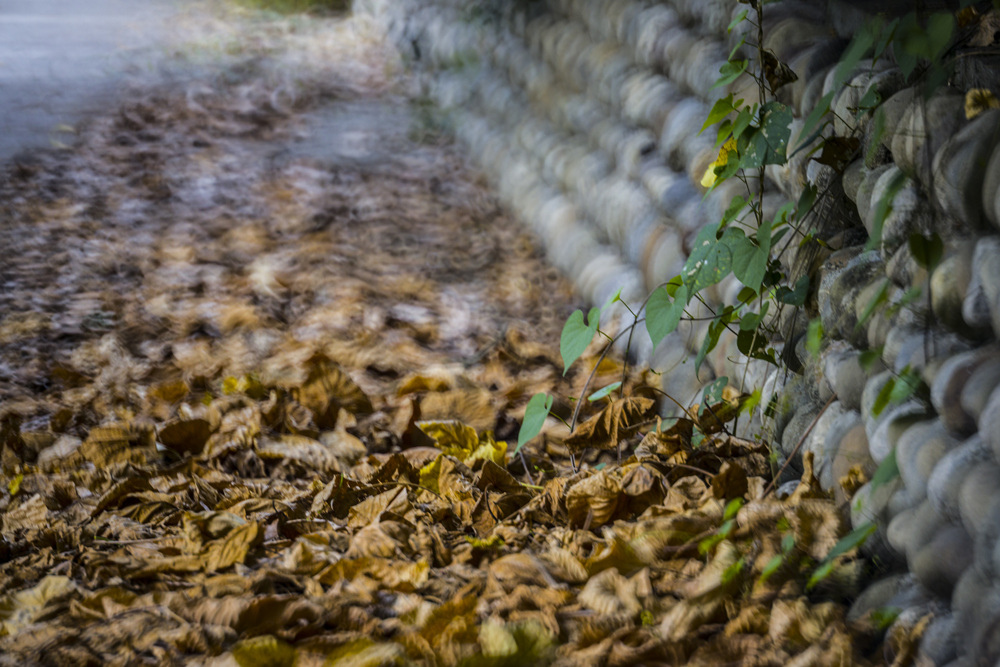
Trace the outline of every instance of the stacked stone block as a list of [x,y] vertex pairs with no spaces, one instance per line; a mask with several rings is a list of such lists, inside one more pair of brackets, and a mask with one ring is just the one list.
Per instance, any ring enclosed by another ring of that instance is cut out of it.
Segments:
[[[664,373],[664,389],[683,403],[717,374],[748,391],[758,387],[779,406],[764,428],[782,457],[794,457],[784,481],[794,486],[803,451],[812,452],[820,484],[847,500],[839,481],[850,474],[867,478],[893,457],[900,476],[878,487],[866,483],[849,498],[852,523],[877,522],[878,531],[864,548],[887,573],[857,600],[852,614],[887,605],[904,609],[896,624],[912,625],[928,612],[936,614],[920,649],[930,664],[994,664],[1000,654],[1000,267],[1000,109],[965,118],[964,90],[943,87],[928,98],[887,58],[859,63],[830,105],[836,119],[824,132],[861,139],[861,156],[841,174],[801,153],[765,172],[765,207],[773,211],[812,183],[828,194],[811,222],[821,246],[792,247],[780,258],[789,270],[810,273],[814,290],[809,310],[822,321],[826,339],[818,360],[804,353],[802,337],[809,314],[783,312],[776,321],[786,340],[774,342],[787,365],[779,369],[742,356],[732,340],[724,340],[699,375],[692,366],[706,323],[686,323],[654,350],[641,335],[631,351]],[[734,180],[706,196],[698,181],[717,153],[712,132],[698,133],[715,99],[730,92],[753,100],[754,86],[743,80],[713,89],[718,70],[740,37],[726,28],[744,6],[733,0],[563,0],[485,3],[468,0],[359,0],[357,9],[372,14],[411,64],[427,93],[452,115],[456,135],[491,180],[501,200],[543,239],[551,262],[576,281],[581,298],[600,306],[621,287],[626,301],[639,304],[650,289],[680,272],[692,241],[704,225],[716,223],[742,185]],[[777,93],[796,113],[791,146],[797,145],[805,116],[834,88],[836,66],[849,38],[830,27],[856,28],[857,9],[788,0],[765,6],[765,45],[799,77]],[[917,374],[929,389],[874,415],[873,407],[886,384],[906,371]],[[934,233],[944,239],[943,256],[929,273],[913,254],[909,237]],[[705,291],[710,300],[731,302],[740,285],[731,279]],[[884,101],[877,113],[856,111],[870,89]],[[865,247],[888,203],[878,247]],[[868,304],[883,297],[886,305],[872,310]]]

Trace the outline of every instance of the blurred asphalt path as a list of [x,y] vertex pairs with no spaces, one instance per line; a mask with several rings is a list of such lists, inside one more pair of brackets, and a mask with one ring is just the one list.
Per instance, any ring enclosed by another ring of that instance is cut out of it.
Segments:
[[0,0],[0,163],[16,155],[28,155],[37,148],[53,146],[56,142],[71,143],[74,135],[67,130],[114,101],[116,91],[135,77],[152,76],[169,51],[165,47],[176,34],[183,6],[179,0]]

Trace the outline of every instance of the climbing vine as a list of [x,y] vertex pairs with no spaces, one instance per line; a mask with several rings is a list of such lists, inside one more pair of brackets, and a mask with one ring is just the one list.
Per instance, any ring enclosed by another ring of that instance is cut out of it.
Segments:
[[[795,73],[764,47],[764,4],[756,0],[739,0],[746,5],[729,26],[730,33],[745,24],[750,26],[733,48],[714,86],[727,87],[747,76],[755,83],[757,100],[748,101],[731,92],[715,101],[700,131],[714,131],[718,154],[700,181],[707,192],[734,178],[742,183],[744,192],[734,197],[719,222],[704,227],[697,236],[681,273],[655,288],[638,308],[623,304],[633,321],[614,339],[598,327],[602,314],[620,299],[620,293],[602,307],[573,313],[565,324],[559,345],[566,372],[599,334],[614,342],[627,333],[629,343],[641,323],[655,347],[684,321],[695,321],[691,308],[697,303],[712,314],[694,362],[696,372],[727,331],[735,337],[738,350],[747,357],[777,365],[781,361],[773,343],[789,332],[778,331],[779,313],[786,306],[801,310],[812,292],[808,271],[797,277],[780,260],[793,245],[826,244],[809,230],[819,202],[830,194],[808,183],[798,198],[767,216],[764,201],[767,167],[781,167],[800,153],[841,173],[859,155],[869,159],[886,129],[880,93],[871,85],[848,111],[854,115],[848,127],[859,128],[862,117],[871,121],[869,148],[863,150],[859,129],[849,136],[835,136],[828,128],[835,120],[834,102],[864,66],[873,68],[890,50],[906,81],[921,85],[927,96],[949,80],[958,30],[975,15],[971,0],[963,0],[961,11],[930,13],[914,11],[890,21],[873,20],[855,35],[833,70],[832,84],[802,123],[792,146],[793,112],[775,97],[778,89],[796,80]],[[553,397],[538,393],[529,401],[518,439],[517,452],[540,432],[553,406]],[[919,374],[908,368],[888,381],[874,405],[876,414],[892,403],[904,400],[920,388]],[[907,241],[914,260],[930,274],[942,257],[943,243],[936,234],[913,233]],[[904,182],[901,176],[891,183],[877,204],[867,249],[880,247],[882,224],[892,212],[892,200]],[[879,309],[900,309],[921,297],[919,286],[890,303],[888,288],[879,291],[863,311],[860,326]],[[712,307],[702,292],[732,275],[742,284],[735,302]],[[818,317],[805,326],[806,350],[818,354],[824,333]],[[730,378],[721,377],[703,389],[701,406],[720,402]],[[739,409],[732,416],[761,408],[759,388],[735,401]],[[619,402],[627,400],[623,383],[615,383],[590,396],[593,401],[617,393]],[[580,405],[590,389],[588,382],[578,400],[572,421],[566,424],[574,432]],[[878,349],[863,355],[869,363],[879,358]]]

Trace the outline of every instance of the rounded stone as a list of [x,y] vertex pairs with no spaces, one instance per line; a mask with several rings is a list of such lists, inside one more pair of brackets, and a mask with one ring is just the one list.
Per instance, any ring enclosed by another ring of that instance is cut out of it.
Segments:
[[917,507],[911,507],[896,514],[889,523],[886,532],[886,538],[893,549],[899,553],[906,555],[908,551],[909,540],[912,529],[912,525],[917,511]]
[[879,395],[890,380],[893,380],[895,376],[891,371],[887,370],[869,377],[862,393],[860,410],[862,418],[867,425],[873,418],[872,410]]
[[865,477],[870,478],[877,468],[877,464],[870,455],[868,448],[868,442],[864,426],[857,412],[851,412],[855,417],[853,424],[844,434],[841,438],[831,465],[831,475],[833,482],[835,496],[838,502],[846,501],[846,495],[840,484],[840,480],[847,476],[852,468],[857,468]]
[[871,213],[873,205],[877,204],[878,200],[874,198],[876,187],[882,177],[886,174],[900,174],[900,170],[894,164],[888,164],[869,169],[865,168],[862,172],[862,177],[856,195],[855,204],[869,234],[873,231],[871,223]]
[[880,463],[893,452],[899,439],[911,426],[926,420],[928,412],[925,406],[917,402],[907,402],[888,409],[876,419],[868,422],[869,430],[869,450],[873,459]]
[[978,420],[979,433],[992,449],[993,454],[1000,460],[1000,386],[997,386],[990,394]]
[[943,665],[955,659],[958,655],[958,641],[955,615],[949,612],[935,617],[927,627],[921,637],[917,660],[917,664],[938,665]]
[[972,256],[974,248],[974,243],[965,242],[959,244],[955,251],[948,254],[933,271],[931,275],[931,305],[934,315],[943,323],[951,329],[963,333],[969,333],[969,328],[963,316],[963,305],[972,277]]
[[945,425],[956,434],[968,435],[976,430],[976,420],[962,409],[960,397],[965,384],[982,361],[983,353],[979,351],[971,351],[950,357],[941,365],[931,386],[931,402]]
[[873,488],[871,482],[860,487],[851,499],[850,512],[852,528],[856,529],[868,523],[876,523],[877,529],[861,547],[861,551],[872,558],[878,558],[890,566],[901,562],[903,555],[895,550],[888,542],[886,531],[890,519],[889,502],[903,483],[897,478]]
[[972,276],[963,303],[963,319],[975,330],[992,328],[994,333],[1000,333],[1000,237],[982,237],[976,242],[972,264]]
[[[804,442],[807,431],[819,414],[820,406],[810,403],[797,410],[785,428],[781,436],[781,451],[786,457],[790,456],[800,442]],[[797,455],[801,457],[801,447]]]
[[889,606],[890,601],[902,593],[917,585],[917,579],[910,573],[901,573],[887,576],[879,579],[868,585],[854,601],[849,608],[846,618],[850,622],[855,622],[861,619],[869,612]]
[[1000,648],[1000,585],[990,579],[977,568],[973,567],[967,569],[954,589],[952,596],[952,605],[960,638],[960,645],[964,650],[965,655],[972,660],[972,664],[992,665],[996,662]]
[[983,182],[992,151],[1000,139],[1000,109],[991,109],[976,117],[942,145],[935,155],[932,168],[934,173],[933,188],[937,203],[944,213],[964,223],[964,228],[973,230],[981,227],[983,220]]
[[909,510],[910,514],[905,526],[906,534],[897,536],[897,540],[904,550],[908,563],[912,564],[917,554],[928,544],[932,541],[934,537],[944,527],[951,524],[939,514],[929,501],[925,500]]
[[906,173],[917,178],[924,184],[930,183],[932,161],[939,148],[953,135],[964,122],[964,96],[957,91],[950,89],[941,89],[931,99],[926,100],[921,96],[915,96],[902,116],[891,141],[891,151],[896,164]]
[[995,502],[1000,501],[1000,465],[992,461],[985,461],[972,469],[965,477],[958,494],[958,500],[960,515],[963,524],[972,537],[978,536],[985,528],[990,515],[990,509]]
[[960,490],[967,475],[975,468],[993,459],[992,448],[977,434],[970,438],[941,458],[930,477],[928,483],[927,492],[928,498],[941,515],[950,520],[957,522],[961,521],[958,499]]
[[985,172],[982,191],[982,205],[985,216],[994,227],[1000,228],[1000,146],[995,147],[987,165]]
[[998,548],[998,541],[1000,541],[1000,502],[994,496],[988,509],[980,530],[975,539],[975,559],[977,566],[986,573],[995,577],[1000,571],[994,562],[994,553]]
[[939,460],[949,451],[959,445],[961,441],[951,434],[937,418],[912,424],[900,437],[896,446],[896,459],[901,479],[914,500],[923,500],[926,496],[928,480]]
[[977,368],[968,379],[963,387],[960,400],[963,410],[978,422],[994,389],[1000,384],[1000,358],[994,358],[986,361]]
[[842,341],[835,341],[822,353],[823,378],[845,409],[858,410],[861,404],[861,397],[866,381],[870,375],[884,370],[884,366],[880,358],[867,371],[860,365],[861,352]]
[[918,550],[910,563],[911,570],[918,579],[928,590],[942,597],[949,597],[962,574],[973,563],[973,542],[967,531],[962,526],[951,524],[940,527],[928,544]]
[[819,481],[822,488],[828,491],[832,489],[836,481],[833,476],[833,462],[843,436],[861,419],[855,411],[847,410],[837,401],[833,401],[819,418],[804,444],[803,451],[811,451],[814,456],[814,473]]

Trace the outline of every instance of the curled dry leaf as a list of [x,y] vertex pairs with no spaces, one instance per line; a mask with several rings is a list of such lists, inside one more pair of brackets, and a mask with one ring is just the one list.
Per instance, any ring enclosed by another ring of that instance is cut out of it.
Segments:
[[576,428],[572,434],[564,441],[571,451],[582,451],[586,449],[616,449],[629,429],[636,427],[648,417],[657,403],[652,399],[640,397],[629,397],[613,401],[599,413]]

